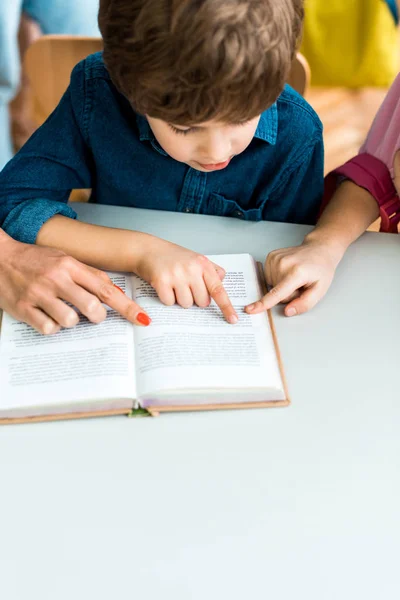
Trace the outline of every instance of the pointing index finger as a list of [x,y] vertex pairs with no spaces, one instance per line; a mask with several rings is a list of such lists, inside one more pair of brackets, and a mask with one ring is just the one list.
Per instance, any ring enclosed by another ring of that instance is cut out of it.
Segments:
[[296,278],[289,274],[278,284],[271,289],[261,300],[249,305],[245,308],[246,312],[253,314],[258,314],[275,306],[290,296],[301,287],[302,284]]
[[117,284],[112,284],[111,289],[108,289],[107,297],[102,299],[102,294],[99,295],[102,300],[109,306],[118,312],[122,317],[126,318],[130,322],[144,326],[150,325],[151,321],[150,317],[145,313],[141,307],[128,297],[122,289]]
[[97,300],[109,306],[130,322],[146,326],[151,323],[150,317],[131,299],[124,293],[122,289],[115,285],[107,275],[92,268],[81,264],[76,273],[74,278],[77,285],[82,287],[95,296]]
[[221,281],[217,273],[211,264],[204,269],[204,281],[211,297],[216,303],[221,310],[227,322],[234,324],[238,322],[238,316]]

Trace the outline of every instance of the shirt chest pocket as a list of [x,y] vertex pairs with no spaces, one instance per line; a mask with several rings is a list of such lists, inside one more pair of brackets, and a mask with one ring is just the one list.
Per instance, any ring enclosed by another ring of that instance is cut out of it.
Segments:
[[244,207],[236,201],[228,198],[218,193],[211,193],[202,213],[205,214],[221,216],[228,216],[249,221],[262,221],[265,207],[268,201],[268,197],[265,197],[258,202],[256,207]]

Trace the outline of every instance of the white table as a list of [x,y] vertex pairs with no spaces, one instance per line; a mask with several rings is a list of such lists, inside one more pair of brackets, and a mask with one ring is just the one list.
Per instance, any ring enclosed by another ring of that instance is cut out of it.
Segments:
[[[5,600],[244,600],[355,600],[399,599],[400,501],[400,237],[368,233],[351,248],[340,267],[328,297],[309,314],[288,320],[276,309],[276,325],[292,399],[290,408],[160,416],[156,419],[111,418],[57,423],[0,428],[0,597]],[[146,230],[205,253],[249,252],[261,260],[270,249],[300,243],[307,227],[272,223],[246,223],[239,220],[79,204],[80,218],[97,223]]]

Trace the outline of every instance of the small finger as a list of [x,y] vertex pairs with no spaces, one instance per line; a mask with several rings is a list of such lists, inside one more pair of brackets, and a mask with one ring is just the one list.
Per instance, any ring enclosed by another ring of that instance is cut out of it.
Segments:
[[215,269],[216,273],[222,282],[225,277],[226,273],[225,269],[224,269],[215,263],[212,263],[211,261],[211,263]]
[[191,287],[191,291],[193,298],[195,304],[200,307],[206,307],[210,305],[211,299],[207,289],[203,278],[199,278],[196,282],[192,283],[190,287]]
[[160,284],[156,286],[155,285],[155,289],[161,302],[167,306],[171,306],[176,303],[176,299],[174,289],[168,284]]
[[285,307],[284,312],[286,316],[290,317],[302,314],[308,311],[314,307],[322,298],[325,294],[326,290],[321,289],[321,286],[315,285],[304,290],[298,297]]
[[260,300],[245,307],[246,313],[257,314],[269,309],[281,302],[286,298],[289,297],[303,285],[303,282],[299,280],[290,274],[274,287]]
[[211,297],[216,303],[221,310],[225,318],[230,324],[234,324],[238,322],[238,316],[221,281],[213,267],[211,266],[204,269],[204,281],[207,289]]
[[193,304],[193,298],[191,290],[188,285],[182,284],[183,285],[178,285],[174,287],[175,298],[177,303],[184,308],[190,308]]

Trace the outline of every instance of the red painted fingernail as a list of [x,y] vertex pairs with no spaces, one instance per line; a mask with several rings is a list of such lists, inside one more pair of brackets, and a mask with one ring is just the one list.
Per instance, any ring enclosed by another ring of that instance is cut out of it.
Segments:
[[141,313],[138,314],[136,318],[139,323],[145,326],[148,326],[151,322],[151,321],[150,317],[146,314],[141,312]]
[[122,288],[115,284],[115,283],[112,285],[120,291],[120,292],[125,293],[122,289]]

